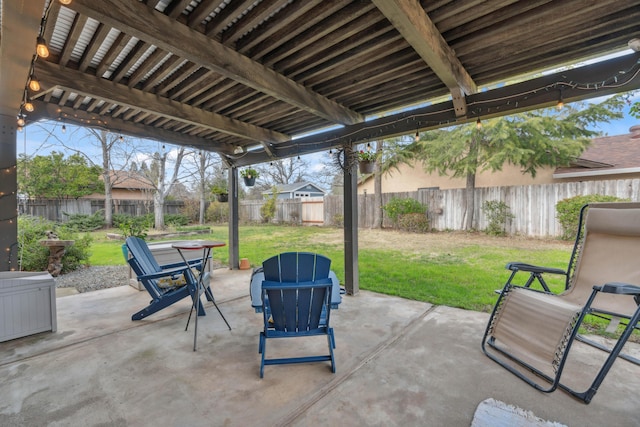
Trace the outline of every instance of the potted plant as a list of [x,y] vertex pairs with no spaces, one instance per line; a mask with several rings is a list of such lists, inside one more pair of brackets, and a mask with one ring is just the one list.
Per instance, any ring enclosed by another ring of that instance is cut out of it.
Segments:
[[217,186],[212,187],[212,192],[216,197],[219,202],[228,202],[228,191],[225,187],[217,185]]
[[374,169],[376,157],[375,153],[368,150],[367,151],[361,150],[357,153],[360,173],[365,174],[370,174],[374,172]]
[[241,171],[241,176],[244,180],[245,185],[249,187],[255,185],[255,180],[259,177],[259,173],[256,169],[250,168],[246,168]]

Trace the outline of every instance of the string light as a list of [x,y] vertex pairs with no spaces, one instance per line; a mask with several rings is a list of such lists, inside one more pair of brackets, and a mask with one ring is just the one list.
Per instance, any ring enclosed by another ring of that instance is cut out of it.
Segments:
[[29,87],[32,91],[36,92],[40,91],[41,87],[39,82],[37,78],[32,74],[29,81]]
[[66,126],[63,122],[61,129],[62,133],[66,133]]
[[31,100],[27,100],[23,105],[24,110],[28,112],[33,112],[35,109],[33,105],[30,101]]
[[478,130],[482,129],[482,125],[483,126],[479,117],[478,116],[476,123],[476,129],[478,129]]
[[414,137],[414,141],[417,142],[420,140],[419,130],[416,130],[416,133]]
[[43,36],[39,35],[37,38],[36,53],[37,53],[39,57],[46,58],[49,56],[49,50],[47,46],[46,41]]
[[560,90],[559,100],[558,101],[556,106],[557,110],[561,110],[563,107],[564,106],[562,94],[562,90]]

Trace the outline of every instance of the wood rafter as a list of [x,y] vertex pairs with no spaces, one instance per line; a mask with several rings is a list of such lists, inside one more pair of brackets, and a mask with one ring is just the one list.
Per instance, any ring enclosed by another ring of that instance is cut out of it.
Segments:
[[76,11],[117,28],[126,33],[173,53],[255,89],[336,123],[351,124],[363,121],[365,117],[309,90],[263,65],[256,62],[188,27],[183,25],[161,13],[153,11],[149,13],[147,6],[141,3],[122,0],[105,0],[98,2],[87,0],[76,0],[69,6]]
[[88,75],[69,69],[62,71],[61,67],[40,61],[37,65],[37,73],[51,87],[44,87],[44,90],[50,90],[55,86],[82,95],[101,98],[108,102],[144,111],[148,111],[173,118],[182,122],[217,130],[226,133],[257,141],[282,142],[290,140],[288,136],[253,125],[228,118],[224,116],[194,108],[187,105],[175,103],[167,99],[158,97],[123,85]]
[[477,88],[475,83],[462,64],[417,0],[371,0],[379,9],[449,89],[456,105],[455,110],[462,116],[466,114],[466,108],[463,95],[476,93]]

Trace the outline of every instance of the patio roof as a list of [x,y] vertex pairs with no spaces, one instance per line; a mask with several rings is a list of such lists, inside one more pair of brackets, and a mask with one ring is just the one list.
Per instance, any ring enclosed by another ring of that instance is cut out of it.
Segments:
[[[266,366],[264,379],[259,378],[258,336],[263,319],[250,308],[249,288],[250,270],[214,270],[212,286],[217,302],[233,328],[230,332],[210,303],[206,304],[207,316],[199,318],[197,351],[193,352],[193,322],[184,332],[190,306],[186,299],[141,321],[131,322],[130,315],[148,303],[148,294],[127,286],[57,298],[58,330],[0,343],[0,396],[0,425],[70,425],[307,426],[312,425],[431,426],[470,426],[478,405],[489,397],[534,413],[539,418],[568,425],[600,425],[633,426],[638,424],[639,367],[618,359],[589,406],[577,401],[562,391],[546,394],[535,390],[487,358],[481,351],[480,342],[489,314],[427,304],[363,291],[356,297],[344,298],[340,308],[330,314],[336,337],[337,373],[332,374],[328,363]],[[586,384],[597,360],[601,361],[605,353],[577,341],[572,348],[576,358],[569,361],[562,378],[573,385]],[[326,349],[326,340],[315,341],[312,336],[308,342],[270,342],[270,354],[285,351]],[[515,425],[512,419],[495,419],[491,425]],[[629,351],[640,351],[636,343]]]
[[[627,50],[629,40],[640,35],[640,5],[635,0],[495,1],[339,0],[73,0],[66,6],[58,0],[2,0],[0,114],[19,115],[22,102],[30,98],[36,110],[26,114],[27,123],[43,119],[58,120],[218,152],[230,166],[240,166],[393,136],[555,104],[561,98],[566,102],[639,88],[637,53],[578,69],[541,73],[585,59]],[[50,53],[47,58],[35,57],[35,40],[40,35],[46,39]],[[40,91],[26,91],[26,83],[35,76],[41,84]]]

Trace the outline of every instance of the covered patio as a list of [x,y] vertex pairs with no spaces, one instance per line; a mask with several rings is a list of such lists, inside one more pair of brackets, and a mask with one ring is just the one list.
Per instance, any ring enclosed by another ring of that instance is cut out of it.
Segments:
[[[130,322],[130,314],[148,302],[148,295],[128,286],[57,298],[59,331],[30,336],[0,344],[0,425],[221,426],[343,425],[402,426],[470,426],[479,403],[491,398],[533,413],[536,417],[570,426],[579,425],[638,426],[638,392],[640,381],[636,366],[622,360],[616,363],[589,406],[577,401],[561,390],[548,395],[534,390],[484,356],[479,343],[489,314],[438,306],[362,291],[356,296],[344,298],[340,308],[331,314],[336,334],[337,373],[332,375],[328,363],[267,366],[264,379],[259,378],[258,334],[261,328],[262,317],[251,310],[248,289],[250,271],[219,269],[214,272],[212,284],[217,302],[233,328],[230,332],[209,302],[206,316],[199,319],[198,350],[193,352],[193,324],[184,332],[190,306],[187,299],[140,322]],[[603,353],[580,344],[565,379],[572,384],[582,384]],[[326,343],[308,340],[297,351],[310,351]],[[288,343],[274,343],[269,351],[292,351]],[[492,425],[514,425],[514,418],[494,419]],[[631,354],[640,355],[640,345],[629,345]]]
[[[58,299],[58,331],[0,343],[0,425],[400,425],[469,426],[479,403],[490,397],[533,412],[537,417],[570,425],[638,426],[638,368],[623,361],[616,363],[591,404],[583,406],[561,391],[546,395],[527,386],[482,355],[479,342],[489,315],[359,291],[355,144],[636,89],[640,86],[640,44],[628,42],[640,36],[640,6],[635,0],[568,1],[267,0],[0,0],[0,172],[0,271],[17,269],[17,227],[16,144],[20,129],[42,119],[68,123],[215,152],[230,169],[229,269],[215,271],[213,288],[219,304],[233,327],[230,332],[213,309],[200,322],[198,351],[192,351],[193,330],[183,331],[190,305],[186,300],[137,323],[129,315],[148,303],[148,295],[127,286]],[[340,153],[343,168],[345,285],[348,295],[335,313],[337,374],[323,364],[267,367],[264,380],[259,380],[257,344],[262,318],[251,310],[248,293],[249,272],[239,270],[238,175],[243,166],[328,150]],[[574,371],[566,371],[566,377],[578,381],[600,352],[579,347]],[[581,60],[614,54],[597,63],[562,69]],[[38,39],[46,41],[48,57],[35,55]]]
[[[215,152],[229,168],[230,219],[229,236],[229,267],[239,268],[238,215],[238,175],[243,166],[324,151],[338,154],[344,181],[345,286],[348,294],[358,293],[358,263],[357,160],[353,150],[357,144],[564,103],[629,91],[640,87],[640,6],[632,0],[581,1],[520,1],[304,0],[0,0],[2,17],[0,45],[0,170],[4,171],[0,189],[0,270],[17,269],[17,235],[16,142],[19,128],[47,118],[62,125],[68,123]],[[597,57],[602,60],[589,64],[579,62]]]

